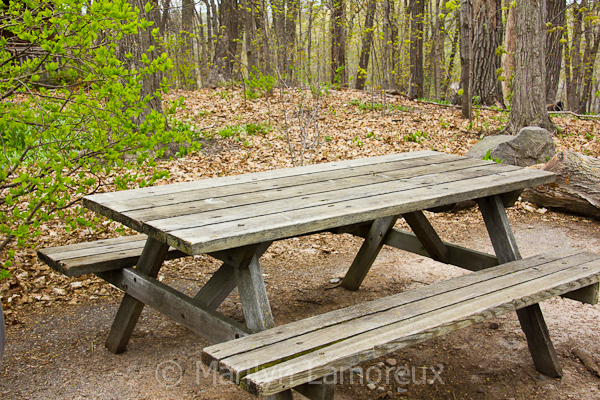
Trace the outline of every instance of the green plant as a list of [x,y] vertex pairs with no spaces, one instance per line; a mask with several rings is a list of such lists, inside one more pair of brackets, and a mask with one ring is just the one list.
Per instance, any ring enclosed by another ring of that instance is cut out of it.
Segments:
[[251,124],[246,124],[244,128],[245,132],[249,135],[258,135],[256,134],[264,135],[268,133],[268,132],[272,130],[272,128],[269,124],[259,123],[258,124],[250,123]]
[[593,134],[589,133],[588,132],[585,136],[586,139],[589,140],[593,140],[594,136]]
[[248,78],[245,78],[244,80],[246,87],[245,93],[247,98],[251,99],[255,99],[261,97],[265,97],[269,96],[273,94],[273,89],[278,81],[275,78],[269,75],[264,74],[255,68],[254,71],[250,71]]
[[241,135],[242,131],[241,127],[237,125],[226,125],[226,126],[218,130],[217,133],[220,136],[224,138],[232,137],[237,135],[237,136]]
[[331,136],[330,135],[326,135],[325,137],[325,141],[329,141],[328,142],[332,140]]
[[358,136],[357,136],[352,139],[352,143],[356,144],[358,147],[362,147],[363,146],[363,142],[360,140]]
[[366,138],[375,138],[375,133],[373,132],[369,132],[366,134]]
[[419,131],[415,131],[417,132],[414,132],[404,136],[404,141],[419,143],[425,139],[426,139],[426,133]]
[[[149,108],[149,101],[159,98],[168,88],[164,79],[161,86],[148,92],[146,84],[153,75],[170,70],[172,62],[165,54],[159,55],[155,47],[140,49],[140,58],[132,68],[118,58],[117,43],[128,35],[151,32],[151,23],[139,17],[139,11],[123,0],[101,0],[90,2],[79,0],[49,1],[31,0],[27,2],[11,2],[3,8],[0,20],[3,37],[0,41],[0,128],[0,233],[0,252],[16,238],[18,248],[31,244],[39,233],[40,224],[56,217],[63,218],[66,230],[81,226],[93,227],[96,221],[83,216],[84,210],[77,205],[83,195],[106,189],[111,190],[150,185],[169,174],[156,166],[154,156],[162,156],[165,143],[189,141],[190,130],[184,129],[167,129],[165,115],[173,114],[184,100],[176,101],[163,111]],[[16,36],[24,45],[15,51],[6,37]],[[14,255],[11,248],[3,265],[10,266]],[[150,12],[152,7],[149,3],[141,14]]]
[[504,161],[497,158],[493,158],[491,155],[491,149],[488,149],[488,150],[485,155],[484,154],[483,160],[489,161],[493,161],[497,163],[501,163]]
[[385,105],[377,102],[371,102],[365,103],[358,99],[352,99],[348,104],[355,106],[362,112],[375,111],[379,111],[383,109],[389,110],[393,110],[407,112],[412,111],[412,109],[400,105],[390,104]]

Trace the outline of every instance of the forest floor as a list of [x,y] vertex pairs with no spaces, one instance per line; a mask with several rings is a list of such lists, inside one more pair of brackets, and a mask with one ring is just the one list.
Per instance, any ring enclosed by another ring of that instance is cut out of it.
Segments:
[[[102,346],[120,300],[120,292],[95,277],[64,278],[37,260],[35,249],[117,236],[117,223],[101,220],[96,228],[66,232],[63,222],[56,220],[46,223],[34,249],[18,250],[11,278],[0,282],[0,293],[6,315],[7,349],[0,371],[0,399],[80,398],[109,399],[251,399],[247,394],[208,371],[200,362],[201,349],[209,343],[149,308],[145,309],[127,351],[121,355],[112,355]],[[575,348],[583,351],[600,364],[600,308],[556,298],[541,305],[565,372],[563,379],[548,379],[535,371],[515,315],[509,315],[423,343],[360,366],[364,377],[343,375],[337,391],[339,399],[373,399],[389,397],[403,399],[600,399],[600,378],[574,355]],[[462,270],[398,250],[384,248],[360,290],[351,293],[330,281],[342,277],[361,243],[348,235],[321,234],[274,243],[261,261],[276,324],[281,324],[463,274]],[[472,124],[460,119],[460,109],[411,101],[393,96],[383,99],[357,90],[333,91],[307,106],[317,117],[321,142],[314,149],[312,163],[426,149],[463,154],[485,134],[490,134],[506,123],[508,113],[479,109]],[[293,166],[285,133],[281,96],[246,101],[240,90],[217,89],[174,93],[170,96],[185,96],[187,108],[176,116],[202,133],[203,152],[161,163],[171,174],[161,184]],[[600,221],[538,208],[531,204],[520,202],[508,211],[523,257],[560,247],[575,247],[600,252]],[[486,252],[493,251],[477,209],[445,214],[427,214],[443,239]],[[552,118],[562,130],[555,138],[557,150],[572,150],[600,158],[599,122],[569,116]],[[158,279],[192,295],[218,267],[218,262],[205,255],[167,262]],[[244,321],[239,299],[235,290],[219,310],[239,321]],[[409,383],[394,381],[392,373],[402,366],[409,372]],[[238,133],[224,139],[216,132],[227,127],[236,127]],[[366,380],[377,381],[378,371],[384,372],[375,390],[367,389]],[[302,107],[288,108],[289,115],[304,116]],[[298,127],[288,118],[290,135],[297,135]],[[246,127],[250,125],[266,128],[256,135]],[[391,379],[386,379],[386,371],[392,371]],[[389,107],[371,110],[384,103]]]

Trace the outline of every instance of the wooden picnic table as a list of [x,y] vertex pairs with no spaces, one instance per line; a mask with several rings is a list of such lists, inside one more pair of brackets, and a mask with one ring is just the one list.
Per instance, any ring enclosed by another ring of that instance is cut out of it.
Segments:
[[[366,238],[341,285],[353,291],[359,287],[384,244],[432,257],[437,260],[472,270],[479,270],[521,258],[504,209],[513,203],[524,188],[553,182],[555,176],[547,172],[430,151],[419,151],[232,176],[85,196],[83,206],[146,235],[138,246],[144,246],[135,269],[125,268],[99,272],[98,275],[126,291],[107,341],[108,350],[119,352],[124,350],[144,304],[148,304],[214,342],[222,342],[275,326],[258,260],[273,241],[319,232],[350,233]],[[447,206],[466,200],[477,200],[497,256],[442,242],[426,218],[422,211]],[[188,255],[209,254],[225,262],[193,299],[153,279],[165,259],[174,252]],[[560,368],[538,304],[518,310],[536,364],[557,377]],[[218,306],[237,285],[246,322],[244,326],[215,311]],[[406,232],[393,228],[397,218],[405,218],[414,233]]]

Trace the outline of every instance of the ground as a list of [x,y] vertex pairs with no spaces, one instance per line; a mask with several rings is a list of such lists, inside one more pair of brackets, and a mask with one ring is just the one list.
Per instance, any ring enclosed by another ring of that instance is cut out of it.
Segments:
[[[93,277],[63,278],[36,260],[35,248],[115,236],[116,223],[100,220],[97,229],[66,232],[60,220],[45,224],[34,248],[17,251],[16,264],[11,270],[12,277],[0,283],[0,293],[7,316],[7,349],[0,371],[0,395],[7,399],[85,398],[104,399],[252,399],[249,395],[215,375],[200,363],[201,349],[209,343],[149,308],[145,309],[126,352],[118,356],[108,352],[103,345],[121,297],[119,291]],[[555,299],[541,304],[564,371],[563,379],[550,379],[536,372],[514,313],[424,343],[361,365],[353,372],[338,376],[337,399],[373,399],[390,397],[400,399],[600,399],[600,379],[573,354],[578,348],[600,363],[599,308],[564,299]],[[321,234],[274,243],[261,260],[275,322],[280,324],[457,276],[465,271],[394,249],[384,248],[360,290],[349,292],[334,282],[346,272],[361,242],[347,235]],[[360,109],[350,101],[363,95],[363,102],[370,101],[363,92],[350,91],[330,94],[322,108],[329,113],[321,134],[330,138],[316,148],[314,161],[321,162],[395,152],[432,148],[460,155],[498,120],[498,112],[484,110],[471,126],[457,118],[457,110],[394,99],[399,108],[388,114]],[[222,139],[217,135],[203,137],[206,152],[166,163],[172,174],[164,183],[291,166],[284,138],[276,129],[264,135]],[[600,221],[541,209],[520,201],[508,213],[523,257],[560,247],[575,247],[600,252]],[[239,91],[229,95],[201,91],[183,94],[189,98],[189,107],[179,118],[192,122],[200,129],[275,120],[277,100],[261,99],[245,104]],[[444,240],[486,252],[493,252],[477,208],[456,213],[427,214]],[[206,255],[167,262],[158,279],[192,295],[220,265]],[[600,156],[600,143],[596,138],[597,122],[564,117],[556,119],[564,132],[556,140],[558,149],[570,149]],[[243,322],[240,302],[235,291],[219,309],[225,314]],[[394,380],[394,372],[405,371],[405,375]],[[424,138],[416,132],[429,132]],[[372,390],[367,383],[376,383]]]

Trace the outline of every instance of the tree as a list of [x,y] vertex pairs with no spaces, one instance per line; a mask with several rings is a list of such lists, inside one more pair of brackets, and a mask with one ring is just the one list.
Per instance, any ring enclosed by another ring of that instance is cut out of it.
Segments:
[[561,42],[563,38],[563,32],[565,23],[566,5],[566,0],[547,0],[547,20],[548,34],[546,38],[546,57],[545,61],[546,69],[546,104],[555,103],[559,84],[561,67],[563,46]]
[[373,25],[377,4],[377,0],[369,0],[366,11],[360,57],[356,76],[355,87],[356,89],[363,90],[365,85],[367,70],[369,62],[371,48],[373,41]]
[[536,126],[544,128],[553,133],[557,130],[547,113],[546,106],[545,42],[546,38],[546,0],[523,0],[516,2],[515,8],[516,30],[515,70],[512,88],[513,92],[510,117],[504,131],[513,134],[517,134],[521,128],[528,126]]
[[194,0],[182,0],[182,10],[181,14],[182,24],[182,32],[183,46],[182,50],[183,54],[181,65],[179,65],[181,72],[183,88],[187,90],[194,90],[198,88],[196,72],[196,61],[194,55],[193,36],[195,9],[195,4]]
[[460,31],[461,35],[460,42],[461,77],[462,103],[462,117],[470,120],[472,115],[472,100],[471,77],[472,61],[471,32],[472,12],[470,0],[461,0],[460,7]]
[[221,0],[218,9],[218,27],[215,33],[217,36],[212,65],[209,72],[208,84],[215,86],[223,82],[230,81],[233,77],[234,64],[235,58],[238,53],[237,49],[240,32],[241,21],[238,12],[238,0]]
[[331,57],[331,82],[345,87],[347,83],[346,60],[346,40],[345,17],[345,0],[332,0],[331,35],[332,40]]
[[423,30],[424,0],[410,0],[408,9],[410,17],[410,75],[409,82],[408,97],[413,98],[418,98],[423,97],[423,84],[424,80],[423,71]]
[[[600,3],[594,0],[592,6],[588,0],[572,3],[572,17],[571,42],[568,41],[568,33],[564,33],[567,37],[565,41],[565,70],[567,94],[567,109],[581,114],[586,112],[588,103],[591,98],[591,91],[596,58],[600,44],[600,25],[598,15],[600,11]],[[581,55],[582,36],[585,40],[585,47]]]
[[474,20],[473,24],[472,65],[472,96],[479,99],[479,104],[490,105],[504,105],[501,83],[498,79],[498,72],[501,67],[501,54],[497,51],[502,45],[503,38],[502,5],[501,0],[473,0],[473,12]]
[[[149,4],[141,10],[122,0],[98,0],[90,3],[79,0],[54,2],[31,0],[25,6],[20,2],[12,2],[0,12],[0,83],[0,236],[0,252],[15,238],[21,247],[38,234],[40,224],[58,215],[64,217],[67,227],[92,224],[83,216],[83,209],[74,208],[66,216],[64,210],[78,203],[82,195],[92,193],[107,185],[117,189],[150,184],[165,173],[154,168],[154,156],[158,144],[180,139],[177,133],[165,130],[165,115],[148,104],[160,102],[160,95],[165,83],[155,91],[146,88],[147,79],[172,67],[166,54],[157,54],[156,47],[125,49],[121,42],[142,32],[152,32],[151,22],[139,17],[140,13],[153,12]],[[128,65],[120,61],[119,54],[130,61],[140,57],[141,62]],[[121,171],[111,178],[111,172],[116,169]]]

